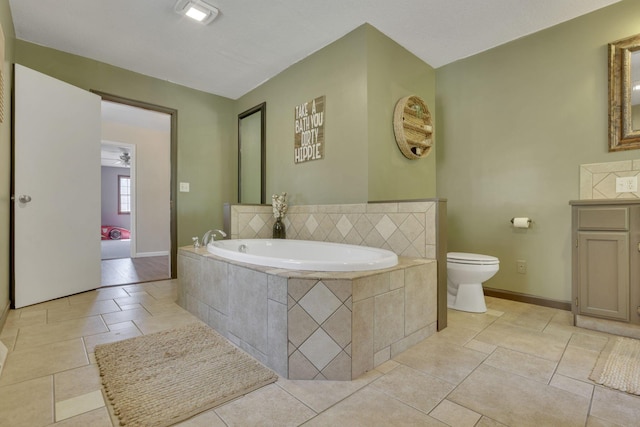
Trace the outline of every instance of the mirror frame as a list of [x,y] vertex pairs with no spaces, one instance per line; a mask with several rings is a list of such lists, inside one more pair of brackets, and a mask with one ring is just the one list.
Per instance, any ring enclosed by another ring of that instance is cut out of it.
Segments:
[[242,203],[241,196],[241,189],[242,158],[241,151],[242,145],[240,128],[242,119],[259,112],[261,117],[260,132],[261,161],[260,182],[261,204],[265,204],[266,200],[266,101],[239,114],[237,123],[238,131],[238,203]]
[[609,99],[609,152],[636,149],[640,149],[640,130],[634,130],[632,124],[631,88],[631,53],[640,50],[640,34],[608,44],[608,77]]

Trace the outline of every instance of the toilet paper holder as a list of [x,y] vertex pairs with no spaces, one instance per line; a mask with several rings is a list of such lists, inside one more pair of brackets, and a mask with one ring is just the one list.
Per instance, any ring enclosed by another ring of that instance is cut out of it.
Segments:
[[[532,222],[533,221],[529,218],[527,218],[527,226],[530,226]],[[511,224],[515,224],[515,222],[516,218],[513,218],[510,220]]]

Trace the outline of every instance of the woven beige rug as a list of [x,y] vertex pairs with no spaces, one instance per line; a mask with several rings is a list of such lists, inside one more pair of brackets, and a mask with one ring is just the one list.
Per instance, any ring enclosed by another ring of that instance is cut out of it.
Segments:
[[162,427],[171,425],[277,380],[277,375],[234,346],[207,325],[200,323],[193,323],[182,327],[112,343],[96,346],[95,352],[105,392],[122,426]]
[[618,337],[614,339],[610,339],[608,344],[601,353],[589,378],[599,384],[618,390],[637,395],[640,395],[640,341],[634,339]]

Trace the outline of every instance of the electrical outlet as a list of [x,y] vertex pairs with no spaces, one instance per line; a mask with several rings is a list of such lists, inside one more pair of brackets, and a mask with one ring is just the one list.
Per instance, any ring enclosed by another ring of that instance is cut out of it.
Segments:
[[517,260],[516,263],[516,268],[518,273],[522,274],[526,274],[527,268],[527,264],[525,260]]
[[637,192],[638,188],[637,176],[630,177],[616,177],[616,193]]

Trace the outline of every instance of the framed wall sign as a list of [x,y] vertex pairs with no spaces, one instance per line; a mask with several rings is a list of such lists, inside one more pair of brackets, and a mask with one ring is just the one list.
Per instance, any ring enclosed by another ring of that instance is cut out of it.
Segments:
[[324,95],[298,105],[295,107],[294,134],[294,163],[301,163],[309,161],[322,159],[324,154],[325,97]]

